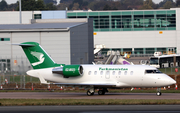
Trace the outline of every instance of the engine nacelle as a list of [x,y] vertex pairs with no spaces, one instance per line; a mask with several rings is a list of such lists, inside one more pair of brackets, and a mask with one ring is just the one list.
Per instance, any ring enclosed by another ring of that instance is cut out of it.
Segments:
[[53,73],[61,74],[65,76],[63,77],[74,77],[79,76],[83,74],[83,67],[80,65],[66,65],[63,67],[59,67],[52,70]]

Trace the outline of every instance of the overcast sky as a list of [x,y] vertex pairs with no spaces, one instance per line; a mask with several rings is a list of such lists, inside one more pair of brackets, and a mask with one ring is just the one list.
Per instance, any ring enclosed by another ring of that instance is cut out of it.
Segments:
[[[19,0],[5,0],[8,4],[15,3]],[[162,0],[153,0],[153,2],[158,3],[161,1],[164,1]],[[1,1],[2,0],[0,0],[0,1]],[[60,0],[58,0],[58,1],[59,1]],[[174,1],[175,1],[176,0],[174,0]]]

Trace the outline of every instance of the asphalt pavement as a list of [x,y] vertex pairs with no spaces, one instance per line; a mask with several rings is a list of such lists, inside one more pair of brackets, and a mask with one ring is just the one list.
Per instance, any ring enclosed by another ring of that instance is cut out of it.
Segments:
[[157,96],[156,93],[107,93],[104,95],[98,95],[96,91],[94,96],[87,96],[85,92],[83,93],[77,93],[71,92],[73,93],[54,92],[1,92],[0,95],[0,99],[180,99],[180,93],[162,93],[162,95],[161,96]]
[[180,111],[180,105],[82,105],[80,106],[1,106],[0,109],[0,113],[179,113]]

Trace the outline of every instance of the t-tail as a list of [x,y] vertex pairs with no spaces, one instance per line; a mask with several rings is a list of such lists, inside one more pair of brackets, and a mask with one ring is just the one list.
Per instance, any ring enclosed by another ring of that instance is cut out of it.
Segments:
[[34,42],[25,42],[17,45],[21,46],[27,57],[33,68],[33,69],[37,69],[48,68],[53,67],[64,66],[64,64],[58,64],[53,61],[53,60],[46,52],[39,44],[40,43]]

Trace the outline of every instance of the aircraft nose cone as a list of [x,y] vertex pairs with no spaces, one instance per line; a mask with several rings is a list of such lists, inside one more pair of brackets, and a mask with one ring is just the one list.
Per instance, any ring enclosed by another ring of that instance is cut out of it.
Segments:
[[169,79],[166,79],[167,83],[169,83],[169,85],[177,84],[175,83],[177,82],[173,79],[169,77]]
[[171,84],[176,84],[176,82],[173,78],[171,81],[168,82]]
[[[165,86],[170,85],[176,84],[176,81],[174,79],[167,75],[166,75],[162,77],[162,81],[163,80],[165,84],[164,83]],[[163,77],[164,77],[164,78],[163,79]]]

